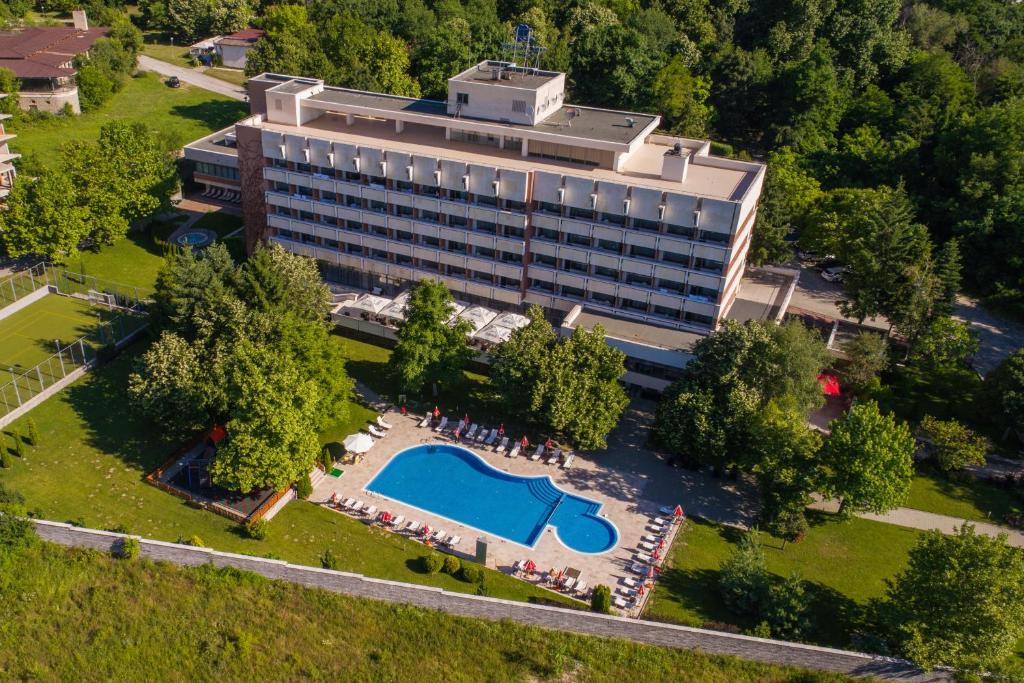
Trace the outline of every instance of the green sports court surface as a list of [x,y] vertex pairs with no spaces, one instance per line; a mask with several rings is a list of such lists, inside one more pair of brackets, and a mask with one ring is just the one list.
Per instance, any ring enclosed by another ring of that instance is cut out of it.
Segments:
[[99,321],[98,314],[105,320],[113,316],[105,308],[91,306],[87,301],[55,294],[50,294],[0,321],[0,370],[6,370],[11,367],[30,368],[55,353],[55,339],[65,345],[95,330]]

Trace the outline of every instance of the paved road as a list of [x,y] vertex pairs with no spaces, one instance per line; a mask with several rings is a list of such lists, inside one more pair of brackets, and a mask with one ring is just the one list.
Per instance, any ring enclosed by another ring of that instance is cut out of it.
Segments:
[[167,77],[176,76],[183,82],[238,100],[245,101],[247,95],[245,89],[222,80],[206,75],[199,71],[191,68],[180,67],[145,55],[139,55],[138,64],[141,69],[152,71]]

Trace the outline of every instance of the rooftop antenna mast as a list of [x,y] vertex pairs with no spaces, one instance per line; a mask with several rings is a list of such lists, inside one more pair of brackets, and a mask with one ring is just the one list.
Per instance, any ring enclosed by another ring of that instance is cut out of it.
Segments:
[[539,44],[532,28],[526,24],[520,23],[513,29],[511,41],[502,44],[503,61],[507,63],[513,63],[522,68],[514,70],[506,69],[502,75],[506,78],[512,78],[517,73],[529,73],[539,69],[542,56],[547,49]]

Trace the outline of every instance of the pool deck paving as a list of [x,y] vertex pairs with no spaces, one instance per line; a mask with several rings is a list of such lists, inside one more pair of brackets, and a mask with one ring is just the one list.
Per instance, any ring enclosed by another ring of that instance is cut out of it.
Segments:
[[[594,454],[577,454],[570,470],[522,456],[513,459],[493,452],[493,448],[460,443],[499,470],[521,476],[549,475],[558,488],[603,504],[599,514],[614,523],[620,536],[617,546],[604,554],[581,554],[562,545],[550,525],[531,549],[366,491],[365,487],[396,452],[425,443],[453,443],[450,437],[417,426],[423,416],[403,416],[396,411],[388,411],[384,419],[393,426],[358,463],[341,465],[345,473],[340,477],[327,476],[318,483],[310,500],[326,504],[335,493],[339,499],[352,498],[405,517],[405,524],[414,520],[462,537],[454,552],[463,557],[474,557],[477,537],[486,536],[489,540],[487,565],[512,575],[514,563],[531,558],[541,574],[575,567],[589,587],[607,584],[617,596],[625,578],[640,579],[628,569],[638,554],[641,536],[654,534],[650,527],[652,518],[668,516],[658,512],[660,507],[682,504],[687,511],[706,516],[712,512],[717,520],[742,525],[750,518],[749,495],[717,480],[704,481],[704,476],[668,468],[660,458],[644,447],[646,440],[645,415],[628,413],[619,428],[609,437],[609,448]],[[642,610],[642,603],[623,611],[633,617]]]

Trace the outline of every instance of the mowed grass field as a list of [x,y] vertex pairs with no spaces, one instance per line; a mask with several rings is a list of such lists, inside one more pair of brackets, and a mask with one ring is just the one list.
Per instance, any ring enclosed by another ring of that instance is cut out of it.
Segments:
[[97,110],[70,117],[60,116],[37,120],[15,118],[8,122],[7,131],[18,136],[10,142],[11,151],[25,155],[46,166],[58,163],[61,144],[78,140],[91,141],[97,140],[101,126],[113,120],[144,123],[163,138],[168,149],[174,149],[226,126],[241,118],[247,111],[246,104],[205,90],[184,84],[178,89],[168,87],[158,75],[150,72],[141,72],[128,79],[123,89]]
[[850,680],[839,675],[795,670],[731,658],[539,629],[501,621],[476,620],[413,607],[359,599],[265,579],[249,573],[211,567],[183,568],[141,560],[116,560],[94,551],[69,549],[37,542],[34,547],[11,552],[0,543],[0,594],[5,596],[0,640],[0,678],[6,680],[219,681],[545,681],[717,683],[824,683]]
[[48,294],[40,300],[0,321],[0,368],[30,368],[57,352],[55,343],[58,339],[65,345],[94,331],[101,320],[111,317],[105,309],[93,306],[80,299],[53,294]]

